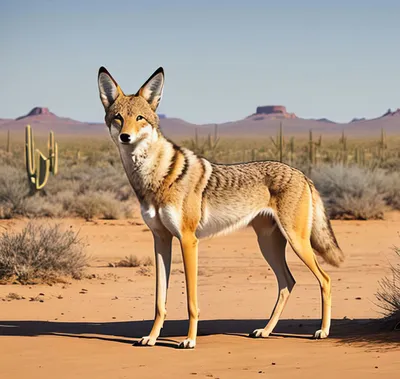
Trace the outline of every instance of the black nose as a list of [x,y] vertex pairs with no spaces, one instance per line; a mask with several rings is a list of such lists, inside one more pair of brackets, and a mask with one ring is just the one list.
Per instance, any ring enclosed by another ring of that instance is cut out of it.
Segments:
[[130,141],[130,135],[125,133],[121,133],[123,134],[120,134],[119,139],[120,137],[121,142],[125,143],[129,143]]

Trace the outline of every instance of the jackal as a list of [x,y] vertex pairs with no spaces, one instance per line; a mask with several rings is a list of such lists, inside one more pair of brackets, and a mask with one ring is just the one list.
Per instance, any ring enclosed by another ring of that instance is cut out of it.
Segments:
[[285,249],[287,242],[319,281],[322,301],[322,328],[315,332],[315,338],[326,338],[329,333],[331,318],[331,287],[330,278],[321,268],[317,261],[315,254],[319,255],[329,264],[337,266],[343,261],[344,256],[338,245],[327,216],[321,198],[313,184],[301,171],[280,162],[270,161],[253,162],[229,165],[213,163],[185,148],[178,146],[163,136],[156,111],[162,96],[164,81],[164,72],[162,68],[157,69],[135,95],[125,95],[117,83],[105,68],[101,67],[98,74],[98,83],[101,100],[105,109],[105,120],[112,138],[118,149],[128,178],[140,203],[142,217],[152,232],[154,240],[156,269],[156,291],[155,320],[149,335],[139,340],[138,345],[155,345],[166,316],[166,301],[171,262],[171,245],[173,236],[178,239],[181,247],[185,272],[189,321],[188,337],[178,346],[185,348],[195,348],[199,315],[197,289],[198,269],[198,239],[229,232],[249,225],[254,228],[262,254],[276,275],[279,291],[275,306],[266,327],[251,332],[251,337],[268,337],[275,327],[293,289],[295,281],[286,263]]

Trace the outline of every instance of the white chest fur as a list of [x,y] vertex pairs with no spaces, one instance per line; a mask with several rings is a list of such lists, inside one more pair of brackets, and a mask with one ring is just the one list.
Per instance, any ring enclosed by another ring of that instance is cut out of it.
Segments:
[[141,205],[141,214],[144,221],[151,230],[153,230],[158,229],[156,228],[160,226],[160,221],[155,208],[153,205]]
[[145,222],[152,231],[156,231],[156,230],[164,227],[174,236],[180,238],[180,218],[178,213],[173,206],[167,206],[157,209],[152,205],[141,205],[141,211],[142,217]]

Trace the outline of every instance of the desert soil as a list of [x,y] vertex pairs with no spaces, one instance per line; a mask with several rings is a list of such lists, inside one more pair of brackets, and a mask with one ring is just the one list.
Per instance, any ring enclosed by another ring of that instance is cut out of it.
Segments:
[[[87,252],[90,256],[89,278],[52,285],[0,285],[0,354],[0,377],[5,379],[64,378],[197,378],[335,378],[339,377],[394,378],[400,371],[399,332],[378,333],[375,319],[381,317],[375,298],[379,280],[389,272],[389,263],[393,257],[392,245],[400,245],[400,213],[392,213],[383,221],[334,221],[333,226],[347,259],[339,270],[323,264],[333,280],[333,322],[330,339],[312,341],[311,334],[319,328],[320,306],[319,288],[315,279],[289,248],[288,261],[297,284],[276,330],[277,334],[267,339],[252,339],[247,337],[249,332],[264,325],[275,303],[277,292],[275,277],[259,252],[254,232],[248,228],[227,236],[202,241],[200,245],[200,264],[199,290],[201,317],[197,347],[193,350],[178,350],[177,345],[185,336],[187,324],[184,278],[178,245],[174,243],[173,266],[168,299],[168,317],[159,343],[151,348],[133,346],[134,342],[149,332],[153,316],[155,278],[136,268],[109,267],[109,263],[116,262],[131,254],[141,257],[153,256],[151,234],[138,218],[132,220],[87,222],[80,220],[59,220],[67,228],[77,229],[87,242]],[[25,224],[23,220],[0,221],[0,226],[17,231]],[[16,293],[25,299],[9,300],[9,293]]]

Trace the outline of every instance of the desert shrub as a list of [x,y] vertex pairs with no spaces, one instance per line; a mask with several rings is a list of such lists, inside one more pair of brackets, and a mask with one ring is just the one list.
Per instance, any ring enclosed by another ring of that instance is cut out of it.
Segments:
[[48,196],[49,200],[50,198],[53,203],[59,204],[62,207],[64,216],[65,215],[70,216],[73,214],[73,210],[76,199],[76,195],[73,190],[67,189],[56,193],[56,194],[52,196]]
[[88,192],[77,196],[72,207],[73,212],[78,216],[90,220],[94,218],[115,219],[119,219],[125,217],[129,217],[131,213],[131,204],[128,202],[122,202],[114,198],[112,193],[108,192]]
[[383,219],[384,215],[384,211],[386,208],[384,199],[382,194],[377,193],[374,189],[367,189],[359,195],[355,195],[354,193],[343,193],[342,197],[339,197],[330,203],[329,211],[332,218],[365,220],[372,219]]
[[[399,327],[400,319],[400,264],[398,261],[397,264],[391,266],[391,277],[385,277],[380,283],[380,288],[377,293],[376,296],[378,300],[378,304],[382,310],[385,317],[389,322],[393,321],[393,325]],[[396,252],[398,258],[400,258],[400,248],[394,248],[395,254]]]
[[400,157],[389,157],[389,158],[382,162],[381,161],[380,167],[388,171],[389,172],[400,172]]
[[26,198],[24,208],[24,215],[31,218],[40,217],[62,217],[64,213],[63,206],[62,204],[56,201],[50,201],[48,197],[42,196],[38,192],[38,194]]
[[384,196],[386,203],[390,206],[395,209],[400,210],[400,172],[393,172],[386,175],[381,184],[384,189],[385,194]]
[[[47,192],[53,194],[58,192],[61,190],[69,189],[82,194],[89,191],[96,192],[112,192],[116,194],[115,197],[124,200],[134,195],[122,166],[117,168],[112,166],[100,167],[93,167],[86,164],[81,164],[81,165],[65,168],[63,172],[60,172],[56,179],[50,183],[50,180],[46,188]],[[118,196],[121,192],[123,196]]]
[[385,195],[385,189],[382,184],[385,179],[385,173],[381,170],[370,171],[356,166],[346,167],[339,165],[335,166],[326,166],[313,173],[312,178],[317,188],[324,199],[331,218],[358,219],[382,219],[386,208]]
[[135,197],[124,172],[113,167],[93,167],[83,164],[79,166],[74,166],[66,169],[56,177],[50,177],[48,182],[44,189],[31,197],[26,174],[23,169],[10,166],[0,166],[0,218],[11,218],[16,216],[35,217],[47,217],[78,216],[89,220],[94,218],[115,219],[131,217],[135,202]]
[[76,233],[71,230],[63,231],[59,225],[52,226],[29,223],[19,232],[12,232],[6,231],[1,234],[0,239],[0,279],[3,281],[15,280],[23,284],[34,283],[40,281],[57,281],[59,278],[67,276],[79,279],[82,275],[87,262],[87,259],[83,251],[84,245]]
[[0,218],[10,218],[16,215],[25,215],[25,200],[29,192],[29,187],[26,175],[22,170],[11,166],[0,166]]
[[24,161],[19,158],[24,154],[22,146],[20,146],[11,150],[13,151],[9,153],[5,151],[0,149],[0,166],[9,166],[15,168],[23,168],[23,162]]

